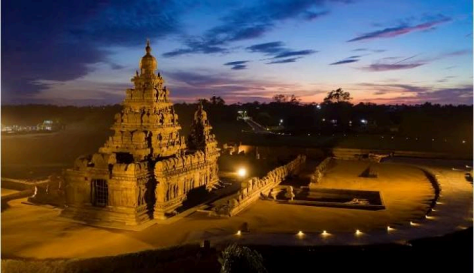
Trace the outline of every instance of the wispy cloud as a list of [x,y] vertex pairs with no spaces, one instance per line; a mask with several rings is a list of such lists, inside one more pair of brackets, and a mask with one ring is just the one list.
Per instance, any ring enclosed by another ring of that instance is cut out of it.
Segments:
[[357,59],[346,59],[344,60],[343,60],[331,63],[330,65],[338,65],[352,63],[360,61]]
[[[319,51],[309,49],[305,50],[293,50],[285,47],[283,42],[279,41],[274,41],[276,42],[271,42],[253,45],[246,48],[247,51],[254,53],[262,53],[267,56],[271,56],[270,61],[266,64],[270,64],[287,63],[294,62],[299,59],[305,56],[313,54]],[[281,59],[286,58],[285,60],[272,60],[274,59]],[[294,58],[288,58],[292,56]]]
[[[395,70],[411,69],[439,60],[446,58],[467,55],[472,54],[471,50],[463,49],[465,50],[458,50],[447,52],[442,53],[435,56],[423,58],[423,59],[414,60],[422,54],[417,54],[401,59],[401,57],[386,57],[379,60],[377,62],[365,67],[360,68],[363,70],[375,72]],[[450,69],[454,67],[449,67],[445,69]],[[396,62],[390,62],[394,60]]]
[[294,94],[300,97],[314,96],[314,95],[327,92],[325,91],[316,90],[311,86],[304,86],[297,83],[291,84],[280,81],[262,79],[254,80],[244,79],[236,77],[234,73],[230,74],[226,73],[209,73],[199,72],[201,73],[178,71],[163,73],[168,80],[171,91],[171,95],[174,101],[193,101],[197,97],[208,97],[214,94],[221,96],[229,103],[242,102],[249,102],[257,100],[262,101],[270,101],[273,95],[278,93],[285,94]]
[[451,21],[451,18],[447,17],[443,15],[440,15],[436,17],[438,18],[434,18],[429,21],[420,24],[412,25],[404,24],[394,27],[390,27],[383,29],[371,32],[366,33],[358,36],[352,39],[348,40],[348,42],[352,42],[359,41],[375,39],[380,38],[390,38],[395,37],[417,31],[426,30],[434,27],[441,24]]
[[296,58],[280,59],[271,61],[266,64],[279,64],[288,63],[297,62],[295,61],[299,59],[302,57],[298,57]]
[[[185,48],[181,48],[162,54],[166,57],[173,57],[185,54],[198,53],[208,54],[211,53],[227,53],[226,46],[230,43],[238,41],[260,38],[268,32],[274,29],[275,25],[279,22],[286,20],[314,20],[323,16],[329,13],[325,8],[329,1],[319,0],[301,0],[297,1],[291,0],[282,0],[280,1],[260,1],[253,5],[234,10],[233,12],[221,18],[220,24],[206,31],[202,37],[187,38],[184,42]],[[337,1],[340,2],[348,3],[352,1]],[[323,7],[324,11],[320,11]]]
[[315,53],[318,51],[312,50],[304,50],[294,51],[288,50],[290,51],[284,51],[280,53],[273,57],[276,58],[284,58],[296,56],[301,56],[310,55]]
[[376,49],[362,48],[358,48],[351,51],[356,52],[364,52],[381,53],[387,51],[383,49]]
[[386,64],[380,63],[376,64],[372,64],[366,67],[363,67],[362,70],[370,71],[375,72],[385,71],[396,70],[410,69],[418,67],[423,65],[426,63],[416,62],[415,63],[399,64]]
[[236,70],[242,70],[247,68],[247,65],[244,65],[250,61],[232,61],[234,62],[230,62],[223,64],[226,66],[231,66],[231,69]]
[[362,56],[358,55],[354,55],[352,56],[351,56],[345,59],[331,63],[330,65],[338,65],[351,63],[358,62],[360,57]]
[[445,88],[441,88],[434,86],[419,86],[411,84],[384,84],[360,83],[359,86],[366,92],[369,90],[374,90],[373,94],[377,97],[370,100],[382,103],[394,103],[419,104],[427,102],[443,104],[465,104],[472,105],[473,100],[473,85],[459,85]]

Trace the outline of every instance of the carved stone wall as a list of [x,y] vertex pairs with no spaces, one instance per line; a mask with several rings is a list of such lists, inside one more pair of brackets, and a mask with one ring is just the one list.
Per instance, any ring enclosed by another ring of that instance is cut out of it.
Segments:
[[331,157],[327,157],[316,167],[315,172],[311,175],[310,179],[310,183],[309,187],[314,186],[321,181],[321,180],[324,176],[326,171],[330,168],[334,161],[332,160],[335,160]]
[[301,167],[306,162],[306,155],[298,155],[297,158],[285,165],[279,167],[267,173],[267,175],[261,178],[254,177],[242,183],[242,189],[237,193],[235,197],[230,199],[226,205],[214,208],[214,212],[218,215],[225,216],[234,216],[252,204],[259,199],[261,195],[267,196],[271,190],[284,180],[289,175],[298,172]]

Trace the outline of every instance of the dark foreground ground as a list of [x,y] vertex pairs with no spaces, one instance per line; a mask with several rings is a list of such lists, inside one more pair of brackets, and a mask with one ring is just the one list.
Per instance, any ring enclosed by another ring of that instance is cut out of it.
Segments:
[[[268,272],[413,272],[473,272],[473,229],[469,228],[443,237],[417,240],[401,245],[389,245],[330,247],[284,247],[252,246],[251,248],[259,252],[263,257],[265,266]],[[220,265],[218,259],[222,249],[218,248],[203,249],[196,245],[188,245],[162,250],[147,251],[136,253],[102,258],[67,260],[18,260],[13,257],[2,257],[2,272],[151,272],[220,272]]]

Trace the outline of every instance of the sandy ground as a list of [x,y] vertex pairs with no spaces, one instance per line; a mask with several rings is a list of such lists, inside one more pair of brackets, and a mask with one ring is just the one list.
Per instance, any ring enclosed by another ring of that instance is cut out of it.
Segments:
[[1,196],[5,196],[15,193],[19,192],[20,191],[10,189],[2,188],[1,189]]
[[379,184],[374,180],[357,182],[359,173],[363,171],[367,163],[355,162],[340,162],[328,174],[322,185],[330,187],[353,187],[361,189],[381,190],[388,209],[381,211],[370,211],[334,208],[327,208],[277,204],[270,201],[259,201],[249,209],[232,218],[211,218],[199,212],[194,213],[182,219],[168,223],[157,224],[139,232],[115,230],[87,226],[58,217],[60,210],[50,207],[43,207],[24,204],[25,199],[10,201],[10,207],[2,213],[2,255],[41,258],[74,257],[89,257],[111,255],[193,242],[219,235],[227,235],[235,233],[244,222],[248,223],[252,233],[294,233],[299,230],[312,231],[330,230],[334,232],[352,231],[356,229],[370,230],[385,226],[389,223],[405,222],[416,217],[423,216],[423,212],[427,207],[427,200],[433,197],[433,190],[421,171],[414,168],[395,165],[383,165],[379,172]]

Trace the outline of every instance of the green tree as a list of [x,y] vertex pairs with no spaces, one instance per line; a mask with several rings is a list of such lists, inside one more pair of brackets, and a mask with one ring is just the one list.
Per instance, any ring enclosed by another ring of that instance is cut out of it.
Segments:
[[266,273],[267,271],[263,264],[263,258],[257,251],[249,249],[248,247],[241,247],[234,244],[227,247],[223,250],[222,255],[219,259],[221,266],[221,273],[247,272],[248,273]]

